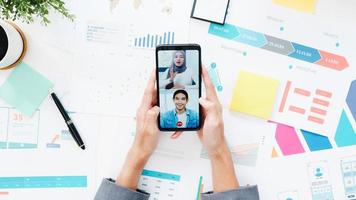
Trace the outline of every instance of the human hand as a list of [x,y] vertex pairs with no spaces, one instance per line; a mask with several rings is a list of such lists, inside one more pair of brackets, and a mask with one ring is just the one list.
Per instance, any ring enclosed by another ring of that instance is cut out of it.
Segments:
[[173,71],[173,68],[171,68],[170,71],[170,80],[173,81],[177,73]]
[[206,97],[198,99],[202,107],[203,123],[202,128],[198,132],[199,137],[204,147],[207,151],[211,161],[212,169],[213,186],[214,192],[221,192],[230,190],[238,188],[239,184],[237,180],[231,155],[231,153],[226,142],[224,134],[224,126],[222,114],[222,107],[219,101],[216,93],[215,88],[211,81],[207,71],[204,66],[202,76],[205,84],[206,92]]
[[[205,67],[203,65],[202,70],[202,76],[205,84],[206,92],[206,98],[200,98],[199,102],[202,107],[202,111],[203,123],[201,128],[198,132],[199,137],[204,147],[208,152],[212,156],[218,153],[221,153],[223,149],[225,151],[227,146],[225,141],[224,132],[224,128],[222,114],[222,108],[217,96],[214,85],[212,83]],[[176,132],[170,137],[174,139],[179,137],[183,132]]]
[[153,71],[151,75],[146,88],[143,95],[140,106],[137,110],[136,117],[136,134],[134,142],[132,146],[133,149],[138,149],[144,157],[149,157],[153,153],[156,148],[158,142],[159,132],[157,121],[157,117],[159,113],[159,108],[160,107],[156,106],[157,102],[157,90],[155,86],[155,71]]
[[136,116],[137,123],[136,124],[136,133],[134,142],[130,149],[128,153],[123,167],[116,181],[117,184],[124,187],[132,189],[136,189],[139,178],[142,171],[145,165],[149,158],[156,148],[158,143],[159,131],[157,123],[157,117],[159,113],[159,108],[160,107],[156,106],[157,100],[157,90],[155,87],[155,71],[153,71],[149,80],[148,84],[146,88],[140,105],[137,111]]
[[222,107],[219,101],[216,93],[215,88],[210,79],[208,72],[204,66],[202,68],[202,77],[205,85],[206,91],[206,98],[200,97],[199,102],[202,107],[202,111],[203,123],[201,128],[198,132],[199,139],[200,139],[204,147],[208,153],[211,158],[217,155],[221,154],[225,154],[227,149],[227,145],[224,134],[224,126],[222,114]]
[[[238,188],[239,186],[234,169],[233,160],[232,162],[231,154],[225,139],[224,132],[224,127],[222,113],[222,107],[218,99],[214,86],[211,81],[209,77],[208,73],[205,67],[203,65],[202,70],[202,76],[205,84],[206,92],[206,98],[200,98],[199,102],[202,107],[202,111],[203,123],[201,128],[198,132],[198,136],[204,147],[207,151],[211,161],[212,169],[213,186],[214,192],[221,192],[229,190]],[[181,132],[172,135],[171,138],[178,138],[181,134]]]
[[171,89],[184,89],[185,88],[184,85],[178,84],[179,83],[173,85],[175,86]]
[[[214,85],[212,83],[205,67],[203,65],[202,70],[202,76],[205,84],[206,92],[206,98],[200,98],[199,102],[202,107],[202,111],[203,123],[201,128],[198,132],[199,139],[200,139],[204,147],[208,152],[209,155],[212,156],[223,153],[227,150],[227,145],[225,141],[223,120],[222,113],[222,108],[217,96]],[[177,132],[172,135],[171,138],[175,139],[179,137],[183,132]]]

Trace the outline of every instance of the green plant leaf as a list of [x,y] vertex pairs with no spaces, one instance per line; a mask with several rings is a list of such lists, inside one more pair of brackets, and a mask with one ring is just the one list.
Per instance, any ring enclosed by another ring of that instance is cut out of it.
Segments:
[[75,20],[75,16],[68,11],[65,7],[65,3],[61,0],[0,0],[0,18],[2,19],[15,21],[20,20],[27,23],[30,23],[34,21],[34,17],[39,18],[44,25],[46,25],[50,23],[48,16],[51,11],[55,11],[59,13],[63,16],[71,21]]

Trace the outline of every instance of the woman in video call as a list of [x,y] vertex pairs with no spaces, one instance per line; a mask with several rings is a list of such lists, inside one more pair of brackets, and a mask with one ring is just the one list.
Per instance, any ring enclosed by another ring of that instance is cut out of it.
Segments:
[[197,87],[196,80],[194,79],[192,70],[188,67],[186,65],[186,55],[185,51],[177,51],[173,53],[171,66],[165,71],[163,77],[166,77],[166,79],[160,82],[160,88],[171,89],[185,89]]

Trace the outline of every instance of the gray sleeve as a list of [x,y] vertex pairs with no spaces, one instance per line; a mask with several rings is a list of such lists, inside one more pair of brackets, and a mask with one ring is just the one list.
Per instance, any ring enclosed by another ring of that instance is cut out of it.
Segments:
[[94,199],[95,200],[126,200],[130,199],[141,200],[148,200],[150,195],[149,194],[139,190],[132,190],[122,187],[118,186],[115,182],[109,179],[104,179],[101,184],[101,185],[98,190]]
[[244,186],[246,187],[241,187],[235,190],[231,190],[223,192],[217,193],[210,192],[202,194],[202,200],[259,200],[259,197],[258,190],[257,186]]

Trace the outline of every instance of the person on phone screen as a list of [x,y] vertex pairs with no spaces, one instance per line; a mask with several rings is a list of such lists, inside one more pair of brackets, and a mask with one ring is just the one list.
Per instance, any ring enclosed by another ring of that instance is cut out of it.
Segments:
[[186,52],[182,50],[178,51],[176,51],[173,53],[171,65],[163,74],[164,80],[160,82],[160,88],[171,89],[182,89],[193,88],[197,87],[197,80],[193,77],[193,73],[191,68],[189,68],[186,64]]
[[178,90],[174,92],[173,97],[173,101],[175,105],[175,108],[162,114],[161,119],[161,127],[166,128],[195,128],[199,125],[199,120],[197,112],[191,109],[186,108],[189,98],[187,91],[183,90]]

